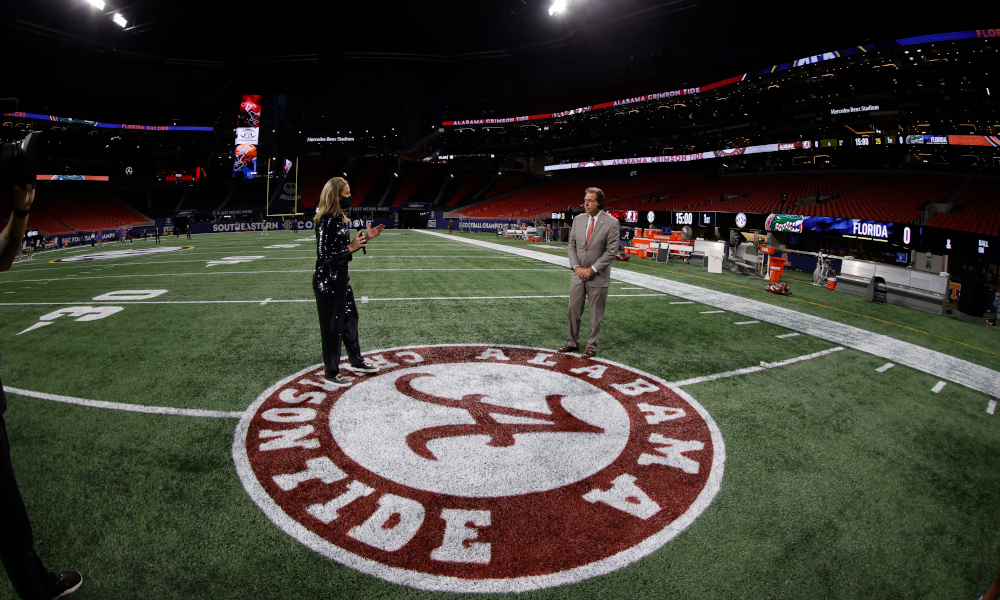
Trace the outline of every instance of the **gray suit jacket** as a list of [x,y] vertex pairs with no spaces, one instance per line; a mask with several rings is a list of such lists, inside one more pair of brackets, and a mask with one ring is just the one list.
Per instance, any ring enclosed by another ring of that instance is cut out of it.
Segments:
[[[586,268],[593,268],[596,272],[590,280],[591,284],[597,287],[610,287],[610,266],[618,252],[619,240],[619,221],[601,210],[597,217],[597,222],[591,235],[590,244],[587,243],[587,230],[590,216],[585,213],[575,217],[569,239],[569,261],[571,270],[579,266]],[[573,281],[579,281],[574,274]]]

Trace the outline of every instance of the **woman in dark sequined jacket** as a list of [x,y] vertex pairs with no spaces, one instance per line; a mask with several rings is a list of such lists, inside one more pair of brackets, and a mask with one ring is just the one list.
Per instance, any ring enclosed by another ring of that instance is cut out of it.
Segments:
[[375,373],[378,369],[362,357],[358,336],[358,314],[348,272],[348,264],[352,259],[352,253],[362,248],[381,233],[384,226],[371,227],[351,240],[349,222],[345,210],[351,206],[351,191],[346,179],[335,177],[327,182],[322,191],[315,218],[318,256],[313,282],[320,322],[323,357],[326,369],[325,378],[329,383],[341,387],[350,386],[350,381],[339,374],[342,344],[346,346],[350,364],[347,368],[357,373]]

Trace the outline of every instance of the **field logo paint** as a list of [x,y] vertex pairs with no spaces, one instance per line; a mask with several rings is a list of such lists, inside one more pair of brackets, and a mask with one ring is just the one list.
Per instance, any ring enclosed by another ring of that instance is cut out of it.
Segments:
[[245,413],[234,436],[233,457],[245,489],[273,522],[311,549],[352,568],[398,584],[435,591],[509,593],[575,583],[625,567],[660,548],[693,522],[712,501],[721,483],[725,455],[723,439],[712,418],[693,398],[652,375],[615,363],[525,347],[456,345],[400,348],[367,353],[367,360],[380,368],[379,374],[356,377],[351,387],[338,388],[325,382],[322,364],[302,371],[267,389]]
[[252,255],[250,256],[235,256],[222,258],[222,259],[207,261],[206,268],[209,267],[221,265],[232,265],[251,262],[254,260],[266,258],[261,255]]
[[171,247],[165,246],[161,247],[145,248],[99,252],[57,259],[48,262],[53,263],[62,263],[81,262],[97,260],[125,258],[193,249],[192,246]]
[[158,289],[160,290],[123,290],[110,292],[93,297],[93,301],[125,301],[148,300],[168,292],[168,290]]
[[19,335],[46,326],[51,325],[55,319],[66,316],[75,317],[74,321],[81,322],[88,322],[102,319],[121,311],[125,308],[116,306],[101,306],[97,307],[85,306],[73,306],[59,309],[40,317],[39,322],[16,334]]

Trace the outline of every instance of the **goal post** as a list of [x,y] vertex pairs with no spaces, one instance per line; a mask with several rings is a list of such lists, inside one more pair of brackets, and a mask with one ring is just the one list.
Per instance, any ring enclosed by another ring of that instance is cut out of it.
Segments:
[[269,158],[267,164],[266,207],[266,217],[291,217],[298,214],[298,182],[299,160],[297,156],[294,158]]

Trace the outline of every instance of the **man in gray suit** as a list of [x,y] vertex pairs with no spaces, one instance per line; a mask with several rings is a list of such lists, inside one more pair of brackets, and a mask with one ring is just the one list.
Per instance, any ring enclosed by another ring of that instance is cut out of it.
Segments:
[[585,303],[589,303],[590,334],[582,357],[590,358],[596,355],[598,343],[610,282],[610,269],[618,250],[619,238],[619,221],[603,211],[605,196],[599,188],[592,187],[585,190],[584,205],[585,214],[578,215],[574,220],[569,239],[569,263],[574,272],[571,280],[569,306],[569,322],[567,344],[557,350],[561,352],[575,351],[579,346],[579,334],[581,319]]

